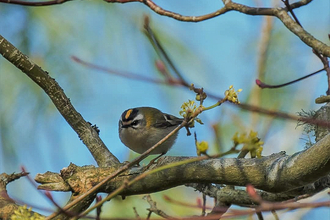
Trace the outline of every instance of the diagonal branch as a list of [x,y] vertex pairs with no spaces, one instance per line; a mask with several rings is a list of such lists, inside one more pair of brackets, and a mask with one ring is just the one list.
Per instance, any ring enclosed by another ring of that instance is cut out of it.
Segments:
[[330,46],[327,45],[320,41],[315,38],[310,34],[291,18],[285,10],[281,9],[275,9],[275,11],[274,15],[281,20],[284,25],[293,33],[301,39],[304,43],[312,48],[321,54],[326,55],[324,56],[330,57]]
[[110,152],[99,137],[97,132],[75,109],[66,95],[63,90],[54,79],[49,76],[49,74],[34,63],[25,55],[16,48],[13,45],[0,35],[0,54],[24,73],[38,85],[42,88],[52,101],[61,114],[78,135],[79,137],[87,147],[100,167],[112,166],[119,163],[118,159]]

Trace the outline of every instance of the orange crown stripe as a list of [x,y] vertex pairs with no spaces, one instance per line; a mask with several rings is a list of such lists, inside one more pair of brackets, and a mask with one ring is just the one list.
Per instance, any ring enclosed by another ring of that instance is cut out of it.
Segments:
[[126,112],[125,119],[128,119],[131,114],[133,110],[131,109],[130,109]]

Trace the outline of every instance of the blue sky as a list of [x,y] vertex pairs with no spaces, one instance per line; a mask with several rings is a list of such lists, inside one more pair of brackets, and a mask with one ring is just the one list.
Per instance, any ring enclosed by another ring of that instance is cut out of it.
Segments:
[[[253,98],[250,93],[255,87],[258,53],[258,47],[263,16],[249,16],[235,12],[230,12],[224,15],[204,22],[194,23],[179,22],[173,19],[155,14],[142,4],[117,4],[113,5],[101,2],[73,1],[61,5],[50,7],[26,8],[19,6],[0,4],[0,34],[20,49],[58,81],[76,108],[86,120],[98,126],[101,131],[100,136],[110,150],[122,161],[129,159],[130,152],[120,141],[118,135],[118,119],[122,112],[128,108],[139,106],[153,106],[167,113],[178,115],[183,102],[194,98],[194,94],[186,89],[152,84],[119,77],[88,68],[72,61],[71,56],[75,56],[98,65],[122,71],[128,71],[155,78],[161,77],[154,65],[157,55],[142,31],[144,13],[151,17],[151,25],[176,65],[188,81],[220,96],[231,85],[244,91],[240,94],[241,102],[250,102]],[[2,121],[1,132],[11,136],[5,139],[2,134],[0,157],[0,172],[18,172],[23,164],[32,175],[49,171],[57,172],[71,162],[78,165],[95,164],[94,160],[71,128],[54,108],[48,97],[34,84],[5,60],[0,58],[0,84],[6,93],[0,96],[0,102],[7,104],[0,106]],[[289,154],[305,148],[301,128],[296,128],[295,122],[274,121],[268,131],[269,120],[261,117],[257,127],[250,128],[251,115],[227,104],[220,108],[203,114],[201,118],[206,124],[195,126],[199,138],[213,143],[214,139],[210,125],[219,121],[223,127],[222,142],[225,147],[230,147],[231,137],[237,131],[246,132],[253,128],[265,136],[265,156],[285,149]],[[320,69],[322,65],[309,48],[284,27],[282,23],[275,19],[271,48],[267,62],[266,79],[268,83],[275,84],[283,83]],[[275,108],[293,114],[303,109],[318,109],[313,100],[320,95],[324,95],[326,88],[326,74],[320,74],[312,78],[284,89],[274,90],[262,90],[262,94],[268,98],[262,105],[266,108]],[[329,1],[315,1],[295,11],[305,29],[317,38],[328,44],[327,35],[329,31]],[[174,10],[185,15],[199,15],[215,11],[223,4],[219,1],[203,1],[203,8],[198,1],[155,1],[167,10]],[[181,131],[176,144],[168,154],[178,156],[195,155],[194,140]],[[27,180],[21,180],[10,185],[9,190],[14,197],[25,199],[21,195],[31,196],[25,189],[17,190]],[[31,186],[28,191],[32,192],[34,196],[44,200]],[[217,101],[208,99],[205,105],[209,105]],[[249,5],[254,5],[254,1],[248,1]]]

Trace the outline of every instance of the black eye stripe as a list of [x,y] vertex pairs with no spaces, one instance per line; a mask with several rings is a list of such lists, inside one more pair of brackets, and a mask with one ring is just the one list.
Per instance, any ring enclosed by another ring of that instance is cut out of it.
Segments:
[[133,122],[132,120],[131,126],[135,126],[139,124],[140,122],[140,120],[134,120]]
[[139,126],[141,122],[141,120],[135,120],[130,122],[128,121],[129,122],[124,122],[120,120],[121,127],[124,128],[130,128],[128,127],[135,129],[137,129]]
[[129,125],[123,125],[120,127],[125,128],[127,128],[131,126]]

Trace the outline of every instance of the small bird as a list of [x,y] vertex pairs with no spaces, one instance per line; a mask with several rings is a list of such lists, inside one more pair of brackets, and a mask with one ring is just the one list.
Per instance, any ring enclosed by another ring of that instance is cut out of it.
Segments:
[[[129,109],[123,112],[119,121],[119,136],[122,142],[129,148],[137,153],[141,154],[150,148],[162,139],[179,125],[183,122],[184,118],[181,119],[169,114],[164,113],[159,110],[155,108],[149,107],[138,107]],[[173,145],[177,137],[178,133],[175,133],[170,137],[163,143],[149,154],[165,154]]]

